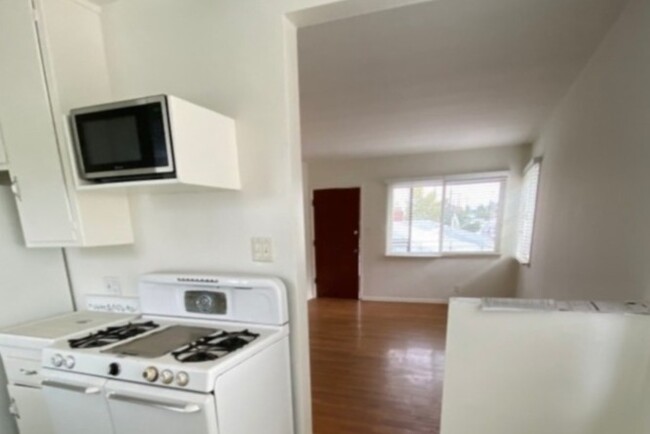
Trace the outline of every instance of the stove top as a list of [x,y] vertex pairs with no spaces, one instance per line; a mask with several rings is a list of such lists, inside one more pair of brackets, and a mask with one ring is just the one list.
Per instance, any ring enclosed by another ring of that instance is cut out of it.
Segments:
[[220,332],[212,328],[200,327],[185,325],[171,325],[160,330],[139,338],[134,339],[124,343],[113,346],[103,351],[105,353],[126,356],[140,357],[150,359],[162,357],[182,347],[200,339],[214,334]]
[[113,344],[146,333],[159,327],[159,325],[152,321],[129,323],[122,325],[110,327],[91,333],[84,337],[68,340],[70,348],[77,349],[98,348]]
[[209,336],[203,337],[176,351],[172,352],[172,354],[176,360],[182,363],[193,363],[211,361],[216,360],[247,345],[261,335],[255,333],[251,333],[248,329],[243,331],[227,332],[223,331]]
[[217,377],[263,349],[288,336],[288,326],[270,326],[257,324],[208,321],[180,321],[171,318],[153,317],[144,317],[119,326],[101,329],[75,339],[57,341],[43,351],[43,368],[117,380],[204,392],[212,391]]

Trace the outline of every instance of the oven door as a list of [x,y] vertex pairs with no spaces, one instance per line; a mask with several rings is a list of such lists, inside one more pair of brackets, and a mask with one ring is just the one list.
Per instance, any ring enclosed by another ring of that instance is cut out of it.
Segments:
[[99,378],[57,371],[43,370],[42,373],[44,377],[42,389],[50,415],[53,431],[58,434],[113,434],[109,411],[104,393],[104,387],[106,380]]
[[116,381],[108,381],[106,388],[106,394],[116,434],[140,434],[145,433],[168,434],[188,433],[205,434],[218,434],[215,400],[213,394],[204,394]]

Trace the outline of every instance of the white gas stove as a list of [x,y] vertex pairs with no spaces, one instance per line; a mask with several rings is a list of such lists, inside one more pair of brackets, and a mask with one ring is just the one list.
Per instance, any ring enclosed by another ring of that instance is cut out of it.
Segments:
[[143,316],[106,328],[100,328],[56,342],[43,351],[43,388],[56,432],[70,434],[93,432],[100,434],[132,434],[150,431],[160,434],[185,432],[196,434],[288,434],[293,433],[286,288],[279,279],[224,276],[158,275],[143,276],[138,287]]

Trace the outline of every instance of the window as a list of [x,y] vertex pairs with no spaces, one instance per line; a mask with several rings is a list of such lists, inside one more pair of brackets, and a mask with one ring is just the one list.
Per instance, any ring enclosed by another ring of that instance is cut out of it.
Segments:
[[531,256],[533,231],[534,231],[536,205],[541,165],[541,160],[536,158],[525,171],[520,199],[520,205],[517,238],[516,257],[521,264],[529,264]]
[[407,181],[394,183],[389,186],[389,206],[387,248],[387,255],[424,256],[433,256],[447,254],[497,253],[499,249],[499,241],[501,226],[502,205],[506,178],[504,174],[477,176],[463,176],[417,181]]

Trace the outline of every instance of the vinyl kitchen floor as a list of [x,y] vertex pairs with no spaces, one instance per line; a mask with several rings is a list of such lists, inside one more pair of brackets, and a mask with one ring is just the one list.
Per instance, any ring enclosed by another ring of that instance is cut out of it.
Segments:
[[447,305],[366,302],[332,299],[317,299],[309,302],[314,425],[314,434],[439,434],[447,313]]

